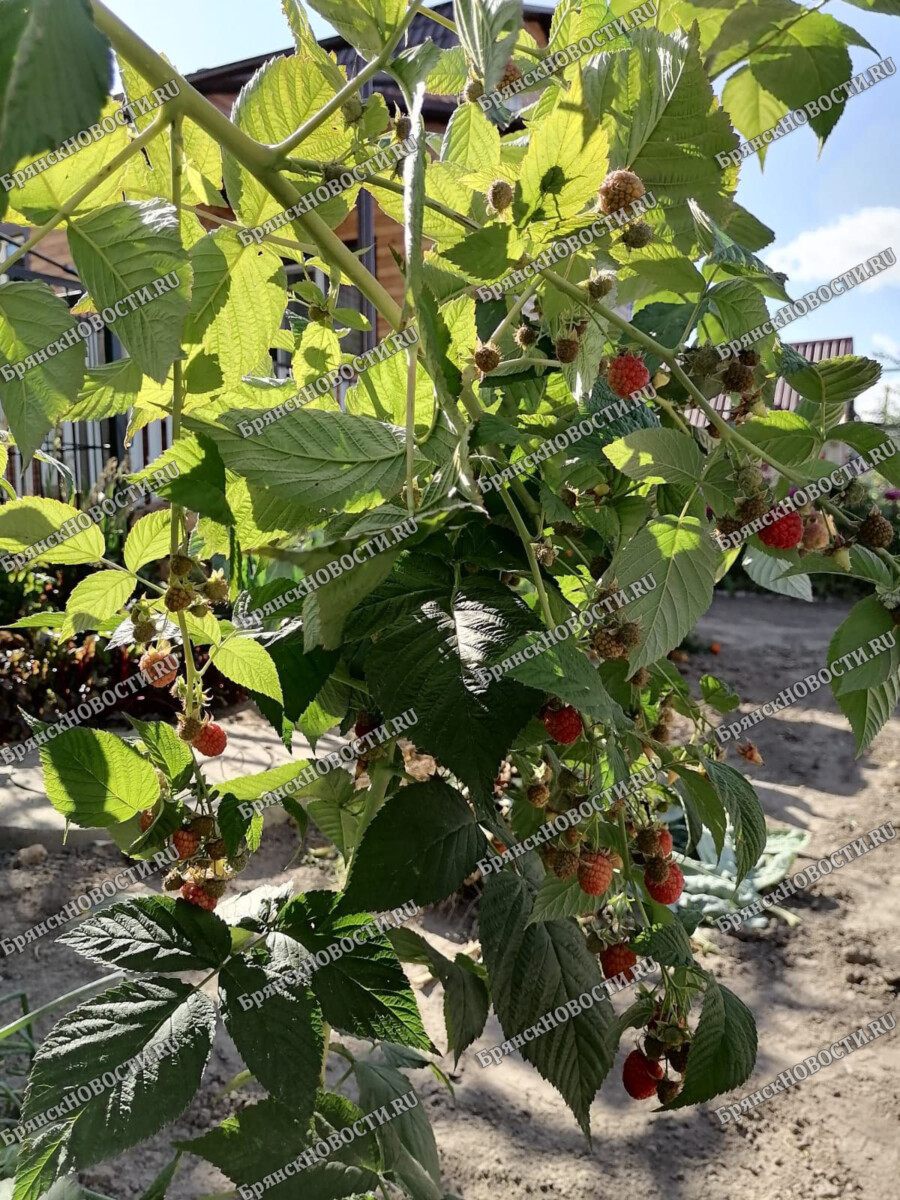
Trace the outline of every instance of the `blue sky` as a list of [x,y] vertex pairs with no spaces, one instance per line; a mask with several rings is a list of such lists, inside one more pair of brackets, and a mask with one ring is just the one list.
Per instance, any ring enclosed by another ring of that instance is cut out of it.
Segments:
[[[819,157],[816,137],[807,129],[798,129],[771,147],[763,171],[755,158],[743,163],[738,200],[777,233],[777,241],[761,255],[775,268],[788,272],[790,294],[799,295],[890,245],[900,257],[900,167],[894,152],[900,117],[900,72],[850,101]],[[127,0],[106,0],[112,10],[185,73],[286,48],[291,40],[278,0]],[[900,262],[894,268],[792,324],[785,334],[792,341],[853,336],[856,353],[894,355],[900,368]],[[857,29],[885,57],[892,56],[900,66],[900,19],[866,11],[847,3],[832,0],[825,10]],[[875,416],[886,388],[882,383],[856,402],[862,416]],[[854,74],[878,60],[869,50],[852,48]],[[896,381],[892,407],[900,414],[900,371],[884,376],[885,382]],[[309,9],[315,31],[322,37],[334,31]]]

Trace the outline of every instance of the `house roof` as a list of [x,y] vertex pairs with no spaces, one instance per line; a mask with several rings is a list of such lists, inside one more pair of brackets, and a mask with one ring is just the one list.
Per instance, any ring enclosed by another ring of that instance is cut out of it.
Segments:
[[[267,54],[211,68],[199,70],[187,76],[188,81],[202,93],[237,93],[268,60],[293,53],[292,46]],[[448,49],[458,45],[458,39],[452,31],[419,13],[413,18],[406,35],[406,46],[418,45],[430,40],[441,49]],[[318,40],[320,45],[326,50],[335,54],[338,64],[346,68],[348,77],[354,76],[365,65],[364,61],[342,36],[333,36]],[[374,90],[382,93],[387,101],[405,108],[399,87],[392,77],[382,72],[373,78]],[[527,5],[523,8],[523,21],[539,22],[548,35],[553,9]],[[429,97],[425,105],[425,116],[449,116],[456,106],[454,100]],[[432,7],[431,11],[448,18],[453,17],[453,3],[442,3]]]

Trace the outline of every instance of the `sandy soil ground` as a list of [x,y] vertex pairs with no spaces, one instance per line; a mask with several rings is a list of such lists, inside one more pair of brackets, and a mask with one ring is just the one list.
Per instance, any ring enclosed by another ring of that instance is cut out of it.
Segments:
[[[453,1071],[451,1055],[440,1061],[456,1085],[456,1102],[427,1072],[412,1076],[430,1113],[442,1158],[446,1191],[467,1200],[525,1197],[603,1197],[614,1194],[665,1195],[668,1200],[820,1200],[842,1196],[879,1200],[897,1194],[900,1155],[900,1031],[877,1041],[755,1110],[738,1126],[722,1127],[710,1108],[661,1116],[627,1099],[616,1072],[593,1105],[594,1145],[589,1149],[557,1093],[517,1056],[482,1071],[473,1051],[503,1039],[492,1015],[483,1038]],[[753,1078],[732,1100],[772,1080],[781,1071],[890,1010],[900,1013],[900,903],[896,887],[899,839],[844,867],[787,903],[803,920],[795,930],[772,922],[763,933],[728,937],[712,929],[703,960],[753,1009],[760,1029],[760,1052]],[[895,717],[865,756],[854,761],[852,737],[825,689],[756,728],[765,767],[749,769],[771,823],[803,828],[811,835],[808,858],[817,858],[888,819],[900,826],[898,774],[900,720]],[[847,606],[755,597],[719,597],[699,628],[702,645],[719,641],[723,653],[695,652],[686,670],[692,678],[713,670],[738,688],[747,710],[823,663],[828,638]],[[194,1136],[228,1115],[249,1093],[223,1098],[219,1093],[240,1065],[225,1031],[220,1029],[202,1091],[177,1125],[145,1146],[93,1170],[84,1182],[117,1200],[137,1200],[167,1158],[169,1137]],[[6,934],[21,932],[119,868],[121,857],[107,844],[55,853],[38,869],[4,869],[0,884]],[[0,995],[24,988],[33,1007],[102,973],[48,938],[0,965]],[[297,847],[291,826],[273,826],[241,884],[247,888],[291,878],[296,888],[335,886],[331,865],[309,858],[288,867]],[[168,1195],[184,1199],[228,1192],[230,1184],[200,1160],[187,1158]],[[441,988],[418,983],[423,1017],[436,1044],[444,1046]],[[428,913],[423,928],[440,945],[467,942],[468,930],[446,917]]]

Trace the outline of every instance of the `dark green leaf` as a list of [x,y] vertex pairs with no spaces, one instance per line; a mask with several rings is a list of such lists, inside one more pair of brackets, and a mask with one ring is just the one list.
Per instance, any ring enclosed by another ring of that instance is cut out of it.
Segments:
[[708,758],[704,762],[707,774],[726,810],[733,830],[737,871],[737,883],[741,882],[757,863],[765,847],[767,837],[765,820],[759,800],[749,781],[732,767]]
[[[261,966],[236,957],[228,962],[219,975],[220,996],[226,1027],[247,1066],[270,1093],[288,1107],[298,1120],[305,1121],[312,1114],[323,1054],[322,1015],[309,988],[300,983],[286,983],[286,971],[298,963]],[[270,983],[278,989],[247,1010],[241,1000],[247,1003],[249,994],[264,990]]]
[[[32,0],[28,3],[6,3],[0,6],[0,172],[6,172],[22,158],[53,148],[97,121],[111,84],[111,55],[107,39],[94,27],[89,0],[68,0],[62,7],[54,0]],[[52,81],[53,87],[40,86],[41,81]]]
[[108,906],[62,935],[59,940],[92,961],[128,970],[170,972],[207,969],[221,965],[231,952],[231,939],[228,927],[221,919],[190,904],[165,896],[141,896]]
[[709,1100],[738,1086],[749,1078],[756,1061],[757,1035],[753,1016],[740,999],[709,975],[700,1020],[692,1043],[683,1089],[669,1108],[679,1108]]
[[[495,1009],[507,1039],[531,1027],[541,1017],[603,982],[594,957],[588,953],[582,933],[573,920],[528,923],[532,905],[526,882],[506,871],[487,877],[482,903],[480,924],[484,956],[488,970]],[[588,1010],[522,1046],[521,1054],[560,1092],[588,1136],[590,1106],[612,1063],[613,1010],[605,999]]]
[[382,911],[411,902],[422,905],[443,899],[461,885],[486,851],[486,843],[469,806],[457,790],[441,780],[434,779],[399,789],[383,806],[366,829],[354,859],[341,906],[343,912]]
[[336,911],[340,897],[338,893],[314,891],[296,897],[279,915],[279,929],[298,941],[312,954],[365,930],[354,949],[315,971],[310,985],[322,1009],[323,1017],[333,1028],[356,1037],[390,1041],[427,1050],[434,1049],[422,1024],[415,997],[401,966],[386,937],[372,932],[372,917],[366,914],[339,915]]
[[[79,1170],[116,1155],[147,1138],[178,1117],[195,1094],[210,1052],[216,1024],[215,1007],[207,997],[182,980],[150,979],[125,983],[88,1001],[63,1017],[42,1043],[35,1058],[22,1116],[25,1121],[55,1107],[79,1088],[128,1063],[124,1078],[66,1115],[62,1122],[47,1127],[21,1145],[17,1171],[17,1200],[39,1200],[54,1178],[71,1170]],[[175,1048],[157,1059],[154,1050],[170,1040]]]

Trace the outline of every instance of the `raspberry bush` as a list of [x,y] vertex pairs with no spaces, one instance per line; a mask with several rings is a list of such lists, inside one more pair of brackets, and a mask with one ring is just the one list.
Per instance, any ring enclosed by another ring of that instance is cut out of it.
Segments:
[[[309,1195],[362,1196],[387,1187],[426,1200],[443,1197],[435,1140],[420,1106],[345,1146],[336,1132],[402,1095],[436,1052],[401,964],[427,964],[445,989],[446,1048],[470,1061],[492,1005],[506,1036],[563,1097],[586,1133],[591,1103],[621,1054],[627,1093],[671,1108],[704,1102],[743,1083],[757,1058],[754,1017],[693,955],[681,867],[704,828],[747,876],[765,845],[764,815],[751,784],[715,745],[713,715],[734,710],[739,698],[711,675],[695,697],[670,658],[738,559],[758,583],[809,600],[811,573],[851,574],[872,588],[834,635],[834,655],[892,633],[900,592],[891,528],[852,486],[809,486],[835,469],[823,447],[840,441],[898,486],[894,448],[881,430],[840,415],[878,376],[878,364],[857,356],[812,365],[772,334],[725,357],[716,351],[765,321],[765,297],[789,301],[788,282],[760,257],[775,235],[734,200],[739,169],[720,165],[765,112],[849,80],[851,27],[785,1],[771,20],[754,4],[661,0],[652,21],[624,21],[597,50],[558,67],[527,91],[527,73],[548,56],[525,31],[514,0],[457,0],[458,49],[403,45],[418,4],[311,0],[369,64],[353,81],[316,43],[298,0],[283,0],[296,53],[267,63],[244,88],[229,120],[97,0],[69,0],[52,22],[38,0],[19,0],[4,32],[8,59],[27,64],[0,81],[0,172],[22,172],[24,186],[0,194],[6,220],[36,227],[27,249],[62,225],[87,294],[76,315],[41,281],[0,284],[3,439],[28,461],[57,422],[130,413],[130,433],[168,413],[174,445],[140,477],[166,466],[161,507],[135,522],[116,566],[96,525],[73,531],[33,561],[95,566],[59,613],[29,617],[58,635],[140,648],[142,669],[173,656],[177,665],[153,683],[178,699],[178,722],[132,720],[132,735],[37,726],[48,798],[75,825],[106,830],[134,860],[173,851],[159,895],[116,902],[61,935],[72,948],[117,972],[60,1020],[37,1054],[23,1111],[14,1200],[37,1200],[60,1178],[127,1150],[176,1120],[200,1088],[219,1014],[263,1099],[242,1100],[234,1117],[177,1148],[211,1161],[240,1188],[294,1196],[290,1163],[312,1145],[337,1136],[332,1160],[303,1168]],[[245,690],[284,742],[354,729],[355,764],[304,773],[305,760],[211,786],[201,760],[227,753],[228,726],[210,722],[203,661]],[[264,836],[261,798],[275,796],[302,830],[311,821],[341,855],[342,887],[299,895],[234,886]],[[352,937],[390,909],[439,903],[465,884],[480,888],[481,960],[448,959],[407,928]],[[296,392],[351,361],[341,342],[361,318],[336,302],[340,283],[357,287],[389,331],[416,330],[408,349],[376,358],[338,403],[329,387],[295,405]],[[335,234],[363,186],[405,228],[398,303]],[[900,654],[888,651],[833,683],[861,753],[900,697]],[[109,94],[111,54],[131,100],[176,82],[165,104],[37,172],[32,161],[117,110]],[[0,509],[0,551],[24,554],[77,515],[62,501],[7,497]],[[82,313],[113,309],[126,360],[88,370],[78,338],[59,346]],[[557,6],[549,51],[580,43],[631,4]],[[521,1035],[543,1016],[621,973],[633,986],[528,1042]],[[794,487],[810,492],[807,505],[726,552],[716,539],[762,517]],[[425,90],[458,97],[443,139],[423,132]],[[478,867],[565,813],[567,830],[481,874]],[[399,174],[345,171],[412,136]],[[360,86],[388,69],[406,97],[402,115]],[[349,1062],[354,1099],[325,1087],[330,1055]],[[123,315],[113,306],[161,278],[178,282]],[[796,413],[772,410],[780,377],[804,397]],[[521,83],[520,128],[491,92]],[[64,95],[38,76],[59,60],[70,67]],[[133,1064],[164,1037],[178,1048],[149,1067]],[[301,265],[290,323],[284,260]],[[272,349],[291,354],[292,378],[274,379]],[[659,982],[634,978],[639,958],[656,962]],[[810,121],[824,140],[841,108]],[[709,401],[724,390],[732,401],[725,417]],[[712,83],[736,66],[719,103]],[[765,104],[752,69],[765,60]],[[667,827],[683,813],[688,841]],[[531,263],[560,244],[565,258]],[[300,200],[327,184],[324,203]],[[308,978],[294,968],[318,954]]]

